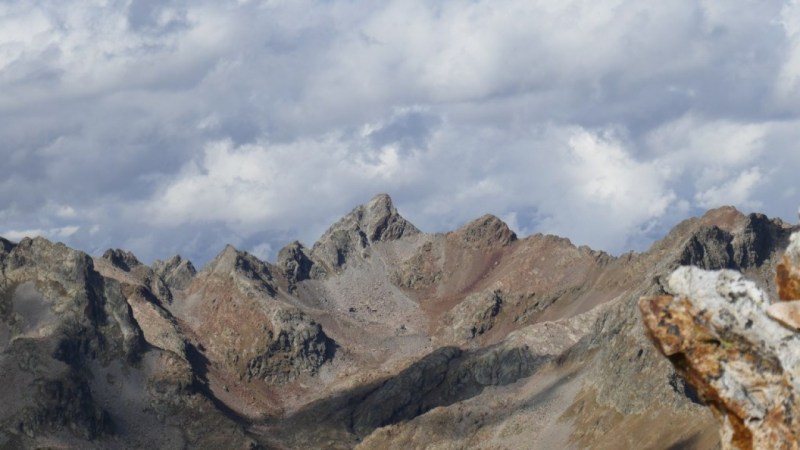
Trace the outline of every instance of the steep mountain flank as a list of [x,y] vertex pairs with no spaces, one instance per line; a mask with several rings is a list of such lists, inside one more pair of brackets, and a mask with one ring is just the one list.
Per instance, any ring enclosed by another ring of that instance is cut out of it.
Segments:
[[0,446],[201,447],[331,448],[715,448],[720,443],[715,422],[696,394],[648,342],[637,309],[638,297],[664,294],[669,274],[685,263],[708,269],[736,268],[765,286],[793,227],[760,215],[744,215],[732,208],[721,208],[682,223],[646,252],[616,257],[540,233],[520,239],[497,217],[486,215],[450,233],[424,234],[401,216],[387,195],[379,195],[336,222],[310,249],[297,241],[280,250],[275,265],[229,246],[200,271],[178,256],[146,266],[128,252],[112,249],[97,259],[42,239],[0,243],[0,361],[3,379],[23,388],[3,391],[0,400],[11,406],[0,414]]
[[2,391],[3,411],[0,415],[0,448],[57,447],[82,448],[181,447],[217,448],[225,441],[244,447],[249,441],[239,426],[225,418],[208,399],[195,393],[195,371],[185,359],[185,344],[178,330],[151,287],[160,285],[145,266],[135,264],[132,255],[107,253],[108,258],[93,260],[86,254],[38,238],[25,239],[15,246],[5,242],[0,257],[0,286],[2,310],[0,317],[0,378],[6,387]]

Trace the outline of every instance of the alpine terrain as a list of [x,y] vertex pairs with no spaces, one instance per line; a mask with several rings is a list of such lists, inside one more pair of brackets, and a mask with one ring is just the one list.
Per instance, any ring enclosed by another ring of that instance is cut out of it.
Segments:
[[337,222],[310,248],[296,241],[281,249],[274,264],[228,245],[200,271],[180,256],[146,266],[128,251],[112,249],[97,258],[42,238],[0,243],[0,448],[76,448],[459,449],[470,448],[515,449],[715,449],[721,445],[717,421],[698,396],[648,339],[639,310],[639,297],[655,298],[668,292],[668,278],[678,266],[739,270],[773,297],[772,277],[794,227],[777,220],[724,207],[683,222],[645,252],[612,256],[548,234],[519,238],[498,218],[487,214],[447,234],[426,234],[401,216],[387,195],[378,195]]

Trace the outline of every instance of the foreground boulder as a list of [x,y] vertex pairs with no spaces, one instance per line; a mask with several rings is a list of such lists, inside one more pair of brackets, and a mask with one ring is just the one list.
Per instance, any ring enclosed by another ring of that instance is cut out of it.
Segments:
[[677,370],[697,391],[721,423],[721,439],[725,449],[797,449],[800,441],[800,404],[797,400],[800,386],[800,304],[797,292],[800,270],[800,234],[795,233],[781,263],[777,267],[778,295],[781,300],[773,300],[753,282],[747,280],[739,273],[731,270],[709,271],[687,266],[677,268],[669,278],[666,289],[670,295],[642,298],[639,303],[646,329],[659,350],[670,360]]

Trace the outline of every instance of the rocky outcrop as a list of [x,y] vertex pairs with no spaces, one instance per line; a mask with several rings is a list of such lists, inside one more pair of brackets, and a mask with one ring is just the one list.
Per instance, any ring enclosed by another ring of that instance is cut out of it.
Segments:
[[112,265],[125,271],[130,271],[136,267],[143,265],[132,252],[119,249],[108,249],[103,253],[102,258],[108,260]]
[[40,238],[22,240],[18,245],[0,245],[0,384],[14,387],[0,390],[0,447],[5,448],[199,448],[244,447],[251,443],[240,427],[217,409],[202,388],[204,379],[203,365],[189,362],[188,346],[174,318],[161,305],[170,292],[160,278],[128,252],[108,251],[105,258],[93,259],[86,254]]
[[202,273],[225,277],[229,277],[236,282],[238,288],[253,296],[266,295],[272,297],[277,293],[273,274],[274,268],[269,264],[246,252],[239,250],[228,244],[223,251],[219,254],[203,269]]
[[332,358],[335,351],[335,343],[324,334],[320,325],[309,319],[300,310],[278,310],[273,317],[274,330],[268,331],[268,340],[265,351],[249,360],[247,364],[247,378],[262,379],[268,383],[279,384],[290,382],[302,375],[315,375],[319,369],[324,363]]
[[479,337],[490,330],[494,325],[496,318],[502,307],[504,302],[502,290],[492,289],[470,295],[445,315],[443,322],[448,335],[452,335],[456,342],[470,341]]
[[123,291],[131,308],[133,316],[142,331],[145,341],[154,346],[163,350],[171,352],[183,359],[187,359],[186,349],[187,343],[178,328],[173,317],[152,298],[152,294],[140,286],[124,286]]
[[685,247],[680,259],[680,265],[693,265],[713,269],[731,268],[734,262],[734,250],[731,244],[734,236],[716,226],[709,226],[703,227],[691,236]]
[[487,214],[465,225],[454,233],[460,240],[469,246],[481,248],[488,247],[497,247],[507,245],[517,240],[516,234],[508,227],[506,223],[493,215]]
[[242,380],[262,380],[270,384],[284,384],[304,375],[314,376],[321,366],[332,358],[336,345],[323,331],[321,326],[301,310],[279,300],[283,293],[279,288],[281,281],[280,269],[262,261],[254,256],[228,246],[199,273],[187,291],[193,300],[185,314],[184,319],[195,323],[199,342],[208,350],[210,358],[227,366]]
[[346,216],[327,230],[325,234],[313,245],[310,256],[321,265],[321,269],[328,273],[339,273],[347,262],[353,258],[365,258],[368,254],[366,250],[374,243],[396,240],[421,233],[418,229],[399,214],[394,206],[390,197],[384,193],[373,198],[366,204],[357,207]]
[[[800,257],[800,235],[793,234],[790,245],[777,270],[778,294],[784,302],[771,300],[763,290],[737,272],[729,270],[708,271],[692,267],[681,267],[673,272],[666,287],[669,295],[642,298],[639,304],[648,333],[658,348],[695,389],[721,422],[721,438],[725,448],[748,449],[798,448],[800,441],[800,404],[796,400],[800,383],[800,337],[797,331],[800,326],[800,304],[796,289],[799,280],[797,262]],[[757,265],[764,261],[757,250],[766,245],[757,243],[766,240],[774,241],[775,237],[769,233],[747,232],[742,237],[755,252],[747,253],[746,262]],[[757,216],[748,226],[758,227],[761,222]]]
[[114,360],[133,361],[139,357],[141,350],[141,332],[131,318],[129,307],[113,282],[107,282],[94,271],[92,259],[87,255],[41,238],[29,239],[25,238],[15,247],[4,246],[11,251],[0,257],[0,351],[0,384],[16,387],[12,391],[4,390],[2,396],[4,410],[0,415],[0,432],[18,430],[28,437],[67,430],[83,438],[91,439],[113,431],[111,420],[105,411],[95,400],[83,374],[85,367],[93,361],[108,363]]
[[298,283],[305,280],[322,278],[324,275],[324,271],[320,266],[315,265],[309,254],[309,250],[298,241],[294,241],[280,250],[277,256],[277,261],[276,265],[282,270],[287,281],[289,292],[294,292]]
[[191,261],[183,259],[179,254],[165,261],[157,260],[152,265],[153,271],[162,279],[170,289],[174,289],[181,290],[187,287],[197,272]]

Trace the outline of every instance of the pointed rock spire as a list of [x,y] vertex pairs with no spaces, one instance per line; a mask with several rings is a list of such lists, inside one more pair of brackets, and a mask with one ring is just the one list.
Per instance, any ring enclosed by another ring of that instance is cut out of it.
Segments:
[[394,206],[390,197],[386,194],[379,194],[366,203],[355,208],[347,215],[328,229],[311,250],[312,259],[320,262],[328,269],[335,271],[344,266],[348,259],[355,255],[359,255],[365,249],[375,242],[396,240],[421,233],[418,229],[399,214]]
[[156,260],[153,264],[152,268],[157,275],[165,282],[170,289],[185,289],[191,282],[197,272],[191,261],[183,259],[180,255],[176,255],[166,261]]
[[132,252],[119,249],[108,249],[103,253],[102,258],[111,262],[111,264],[118,268],[127,272],[135,267],[143,265]]
[[260,289],[264,289],[269,295],[275,295],[276,290],[272,271],[273,267],[251,254],[244,251],[239,251],[229,243],[216,257],[203,268],[202,273],[221,276],[228,276],[237,277],[251,281]]

